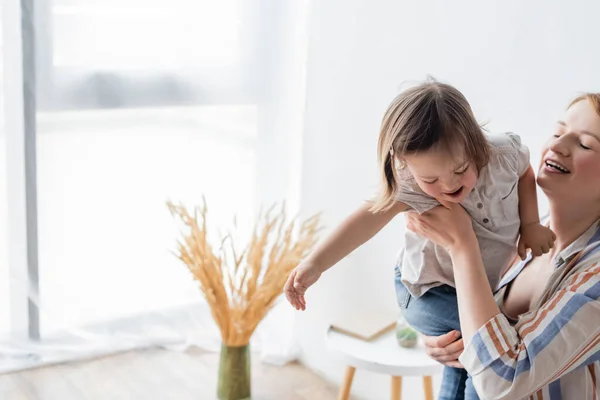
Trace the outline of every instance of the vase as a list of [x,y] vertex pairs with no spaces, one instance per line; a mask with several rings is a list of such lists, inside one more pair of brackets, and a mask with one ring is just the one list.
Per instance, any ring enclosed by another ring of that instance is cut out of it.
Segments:
[[395,331],[397,341],[400,346],[406,348],[411,348],[416,346],[418,339],[418,335],[416,331],[412,328],[401,314],[400,314],[397,320]]
[[251,398],[251,369],[249,345],[239,346],[230,346],[222,344],[221,348],[218,378],[217,396],[219,400],[242,400]]

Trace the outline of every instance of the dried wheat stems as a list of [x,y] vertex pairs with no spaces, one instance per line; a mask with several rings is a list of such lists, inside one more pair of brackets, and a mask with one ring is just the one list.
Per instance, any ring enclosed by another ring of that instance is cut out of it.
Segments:
[[259,323],[267,313],[281,293],[289,273],[313,248],[317,240],[317,234],[320,229],[318,214],[301,222],[296,219],[286,223],[285,207],[271,207],[268,212],[259,216],[249,243],[244,250],[238,251],[232,235],[227,235],[215,243],[209,240],[207,229],[207,209],[205,200],[202,206],[196,207],[192,216],[184,206],[167,203],[170,212],[184,224],[185,231],[178,243],[176,255],[188,268],[198,282],[211,310],[212,315],[221,332],[223,343],[229,346],[242,346],[248,344],[251,336]]

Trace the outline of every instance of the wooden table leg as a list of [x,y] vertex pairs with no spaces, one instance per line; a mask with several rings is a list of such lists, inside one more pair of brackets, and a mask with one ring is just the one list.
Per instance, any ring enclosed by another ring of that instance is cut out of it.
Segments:
[[356,368],[349,365],[346,369],[344,380],[340,389],[339,395],[338,398],[340,400],[348,400],[353,379]]
[[392,376],[391,389],[391,400],[401,400],[402,382],[402,377],[400,376]]
[[433,390],[432,377],[430,376],[424,376],[423,379],[423,385],[425,397],[425,400],[434,400],[433,394]]

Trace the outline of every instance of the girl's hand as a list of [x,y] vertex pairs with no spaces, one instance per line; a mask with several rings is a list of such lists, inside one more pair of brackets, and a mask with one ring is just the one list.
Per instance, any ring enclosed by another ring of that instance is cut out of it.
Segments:
[[306,308],[305,294],[308,288],[314,284],[321,277],[321,272],[317,265],[304,261],[291,272],[284,287],[284,292],[287,299],[295,309],[304,311]]
[[520,228],[520,236],[518,244],[518,253],[521,259],[525,260],[527,253],[527,248],[531,249],[532,254],[537,257],[549,252],[553,247],[556,236],[549,228],[542,225],[538,222],[534,222],[527,224],[522,224]]
[[428,239],[450,251],[455,247],[462,245],[476,238],[473,230],[471,218],[461,205],[457,204],[441,202],[442,205],[434,208],[420,215],[414,212],[407,213],[407,228],[412,231]]

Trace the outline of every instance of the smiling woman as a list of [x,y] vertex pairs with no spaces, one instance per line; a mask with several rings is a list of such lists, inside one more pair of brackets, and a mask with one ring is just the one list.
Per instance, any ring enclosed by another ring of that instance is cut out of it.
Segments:
[[578,185],[588,185],[593,182],[600,168],[596,156],[596,152],[600,151],[600,132],[596,125],[595,112],[600,113],[600,94],[591,93],[577,97],[570,105],[562,120],[557,122],[556,131],[548,148],[543,154],[543,167],[540,171],[537,182],[542,186],[552,182],[548,178],[548,174],[563,175],[572,183],[568,185],[560,185],[560,189],[548,187],[548,190],[555,190],[581,192]]
[[[411,216],[410,229],[449,249],[454,267],[461,329],[465,347],[459,359],[470,374],[480,397],[487,399],[510,399],[534,397],[538,399],[570,399],[597,398],[600,392],[597,384],[600,367],[600,328],[598,323],[600,313],[600,159],[600,93],[582,95],[571,103],[542,151],[542,161],[537,182],[549,199],[550,211],[549,225],[557,236],[552,250],[545,255],[531,255],[511,268],[493,294],[486,282],[484,266],[469,216],[461,207],[439,207],[421,216]],[[429,353],[436,358],[460,351],[461,342],[457,348],[430,349]],[[433,348],[435,339],[427,341]],[[443,343],[448,338],[439,338]]]

